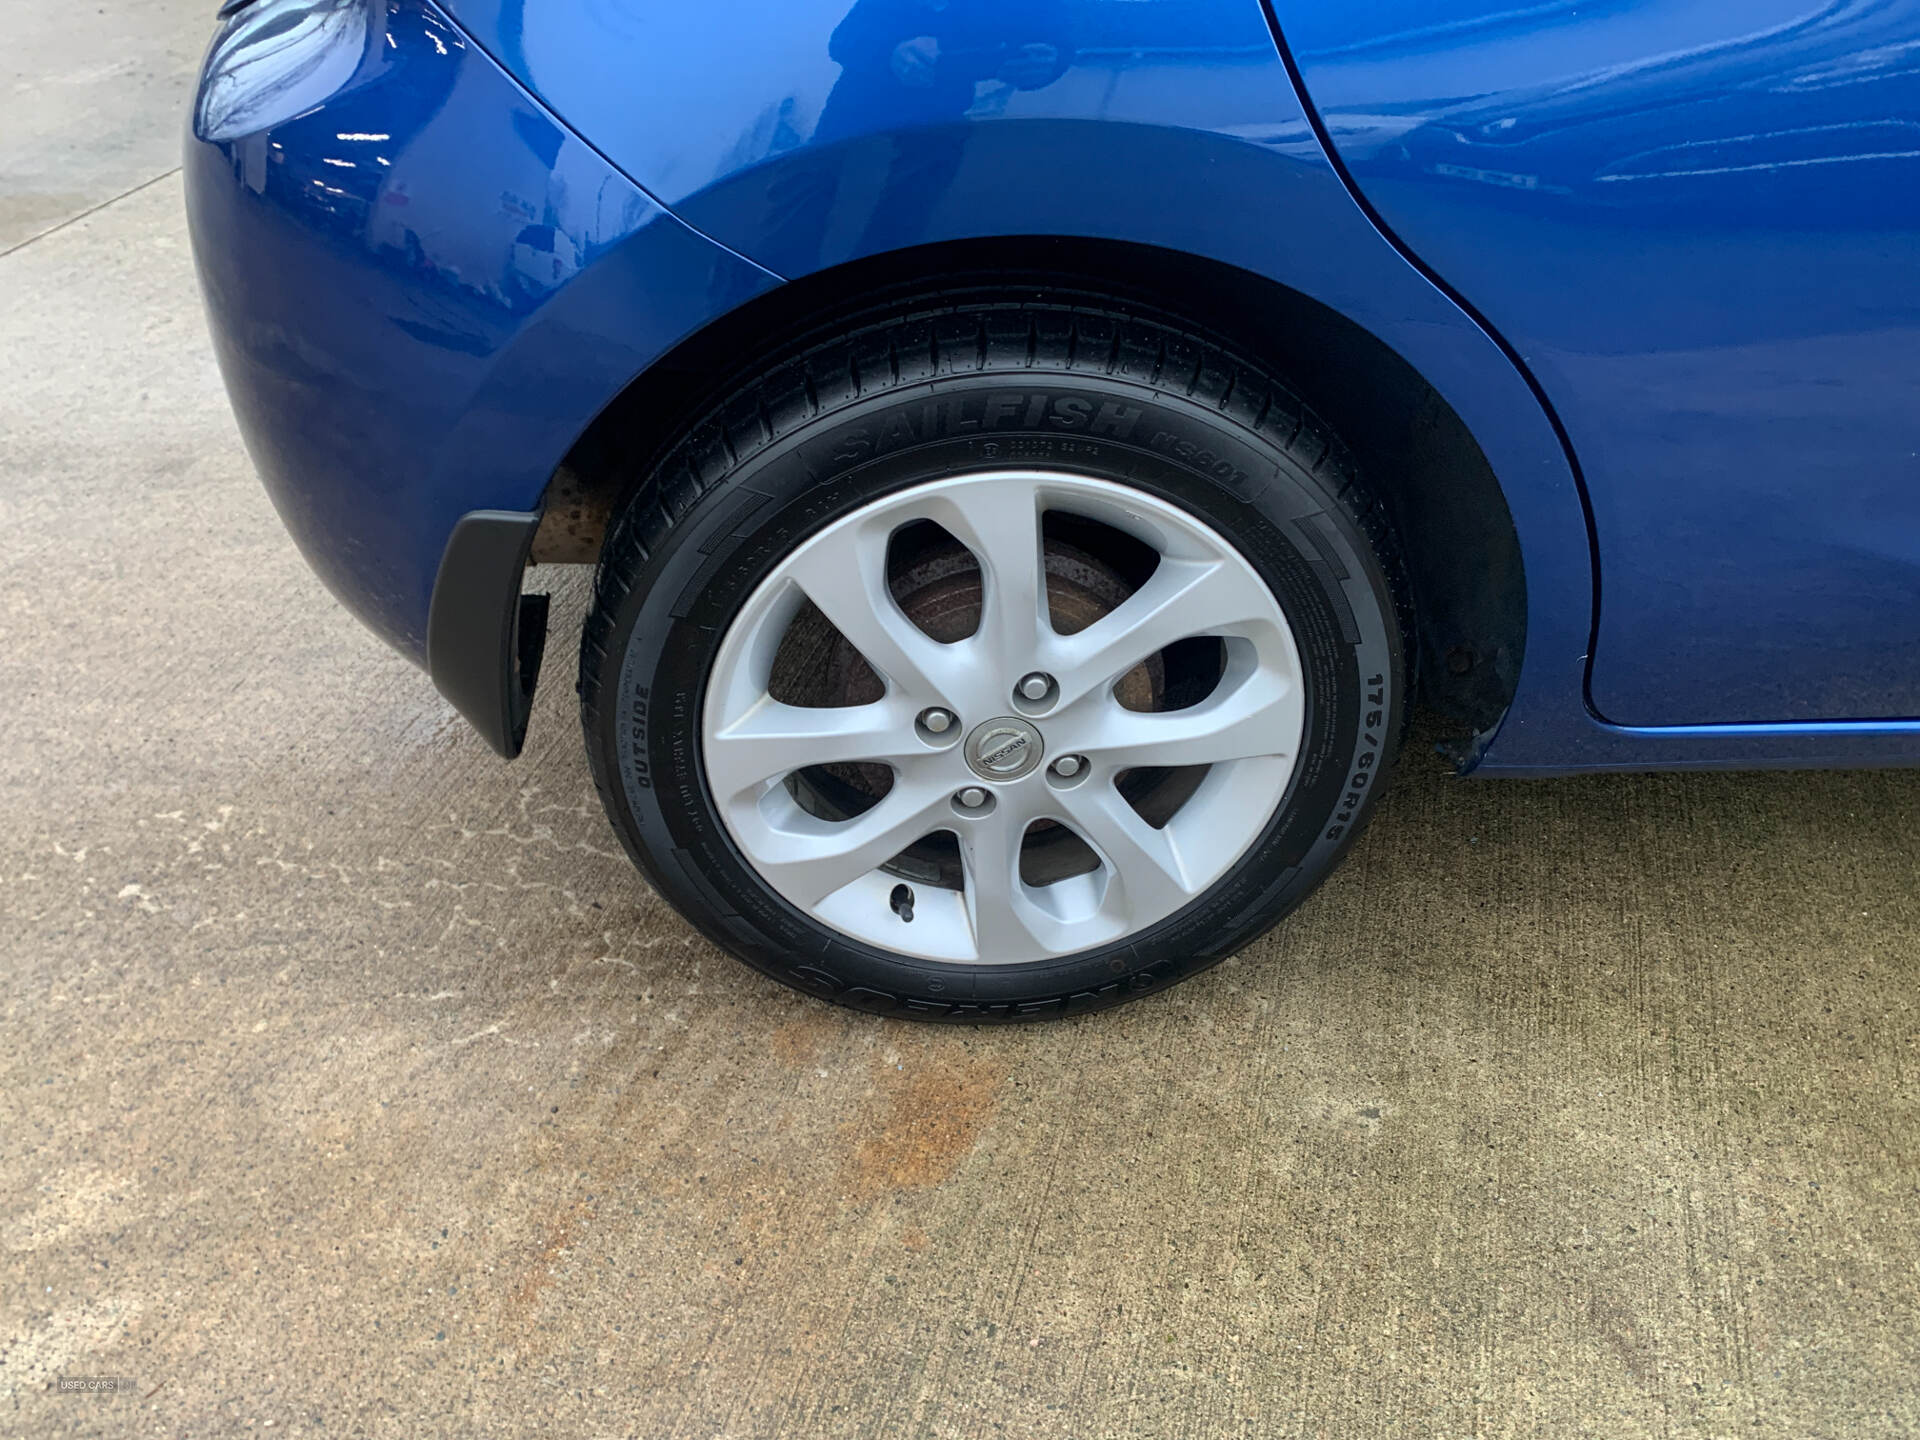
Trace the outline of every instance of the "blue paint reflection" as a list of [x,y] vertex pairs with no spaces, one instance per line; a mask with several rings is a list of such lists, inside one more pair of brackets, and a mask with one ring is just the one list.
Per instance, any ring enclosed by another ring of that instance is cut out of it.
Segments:
[[364,619],[416,660],[422,653],[427,602],[447,533],[467,509],[534,507],[558,459],[607,398],[695,323],[763,288],[772,279],[694,236],[541,110],[427,0],[358,0],[366,25],[332,32],[351,64],[333,56],[301,73],[334,77],[331,95],[303,95],[300,113],[238,138],[189,144],[185,158],[189,215],[217,350],[240,426],[283,519],[324,580]]
[[[863,227],[851,243],[851,254],[872,254],[916,243],[926,235],[933,210],[949,191],[965,157],[967,134],[962,124],[980,105],[1004,107],[1007,92],[1040,89],[1057,81],[1072,62],[1073,48],[1063,0],[859,0],[830,35],[827,54],[841,68],[810,138],[815,145],[831,146],[876,133],[885,135],[877,195]],[[825,262],[824,245],[846,173],[838,167],[800,167],[769,186],[766,231],[787,265],[811,269]],[[772,154],[799,142],[790,96],[767,143]]]
[[1589,481],[1604,579],[1590,696],[1601,715],[1632,725],[1920,715],[1920,144],[1920,4],[1915,0],[1660,0],[1526,8],[1455,0],[1432,7],[1282,4],[1281,23],[1340,153],[1374,206],[1412,250],[1478,307],[1525,357],[1558,409]]
[[[425,7],[388,0],[350,29],[337,23],[329,33],[350,61],[315,57],[305,72],[309,79],[331,78],[331,96],[298,96],[309,113],[317,101],[354,93],[358,105],[380,116],[379,129],[340,131],[331,113],[310,113],[230,141],[229,154],[240,182],[273,207],[302,216],[314,230],[376,254],[383,264],[458,302],[468,317],[398,318],[394,322],[414,338],[472,356],[491,353],[503,332],[500,323],[525,315],[644,218],[650,204],[545,116],[526,106],[500,106],[490,73],[457,63],[469,44],[459,31]],[[478,149],[490,154],[502,184],[497,203],[454,228],[440,223],[424,230],[417,216],[435,215],[467,187],[466,170]],[[434,124],[449,108],[460,116],[456,124]]]
[[1888,223],[1907,223],[1914,213],[1911,161],[1920,160],[1920,117],[1914,116],[1915,76],[1920,73],[1920,7],[1911,0],[1844,0],[1809,8],[1806,0],[1758,0],[1733,12],[1713,0],[1654,5],[1637,0],[1514,8],[1464,0],[1445,6],[1439,22],[1429,6],[1305,7],[1282,18],[1347,162],[1382,175],[1419,176],[1516,192],[1547,208],[1559,201],[1632,208],[1661,224],[1695,215],[1744,222],[1821,224],[1821,211],[1794,202],[1833,196],[1825,187],[1842,182],[1862,188],[1849,202],[1886,198]]

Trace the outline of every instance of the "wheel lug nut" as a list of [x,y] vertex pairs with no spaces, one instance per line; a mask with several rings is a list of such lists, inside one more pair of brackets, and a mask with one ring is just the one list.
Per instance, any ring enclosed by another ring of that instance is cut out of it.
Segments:
[[1066,755],[1058,758],[1053,764],[1054,773],[1062,778],[1070,778],[1078,774],[1082,770],[1083,762],[1077,755]]
[[1019,683],[1018,689],[1020,694],[1029,701],[1043,700],[1052,687],[1052,681],[1045,673],[1035,672],[1024,677]]
[[937,707],[932,707],[923,712],[920,717],[920,723],[929,733],[942,734],[951,728],[955,722],[955,717],[950,711]]
[[956,798],[960,806],[965,809],[977,809],[985,805],[988,797],[986,792],[981,787],[969,787],[960,791]]

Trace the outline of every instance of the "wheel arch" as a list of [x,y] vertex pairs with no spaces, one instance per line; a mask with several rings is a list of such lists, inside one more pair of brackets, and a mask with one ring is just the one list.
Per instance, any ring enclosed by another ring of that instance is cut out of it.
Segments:
[[738,378],[822,331],[960,287],[997,292],[1065,290],[1153,310],[1216,333],[1227,345],[1272,368],[1353,450],[1363,475],[1388,505],[1401,536],[1414,593],[1421,699],[1474,736],[1458,752],[1463,761],[1474,759],[1513,701],[1527,641],[1528,601],[1520,537],[1508,499],[1483,448],[1452,404],[1408,360],[1362,325],[1324,303],[1270,278],[1207,257],[1125,241],[1048,237],[998,237],[922,245],[824,268],[755,297],[685,338],[617,394],[572,447],[550,483],[531,558],[538,564],[595,561],[610,517],[627,504],[646,501],[646,477],[654,459]]

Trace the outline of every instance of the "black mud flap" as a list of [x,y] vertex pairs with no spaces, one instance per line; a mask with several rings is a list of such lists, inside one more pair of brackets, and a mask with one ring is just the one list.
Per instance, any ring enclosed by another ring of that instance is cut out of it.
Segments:
[[540,517],[538,513],[480,510],[465,514],[455,526],[442,557],[431,596],[427,632],[427,663],[433,685],[501,756],[511,759],[521,753],[544,646],[549,597],[521,594],[522,577]]

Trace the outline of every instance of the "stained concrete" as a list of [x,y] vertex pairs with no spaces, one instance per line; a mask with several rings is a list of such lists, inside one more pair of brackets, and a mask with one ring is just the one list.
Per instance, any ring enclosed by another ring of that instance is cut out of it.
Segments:
[[0,0],[0,254],[177,166],[188,92],[212,29],[211,18],[219,0],[119,0],[115,3],[51,4],[36,0]]
[[[23,1435],[528,1434],[665,1437],[1888,1436],[1920,1429],[1919,773],[1650,777],[1460,784],[1417,756],[1348,866],[1282,930],[1209,976],[1128,1010],[1048,1028],[969,1032],[880,1023],[786,993],[705,946],[631,872],[590,794],[559,640],[526,757],[504,766],[330,600],[293,552],[242,455],[201,330],[174,178],[165,178],[0,258],[0,1057],[0,1432]],[[128,1376],[131,1395],[56,1395],[56,1374]]]

